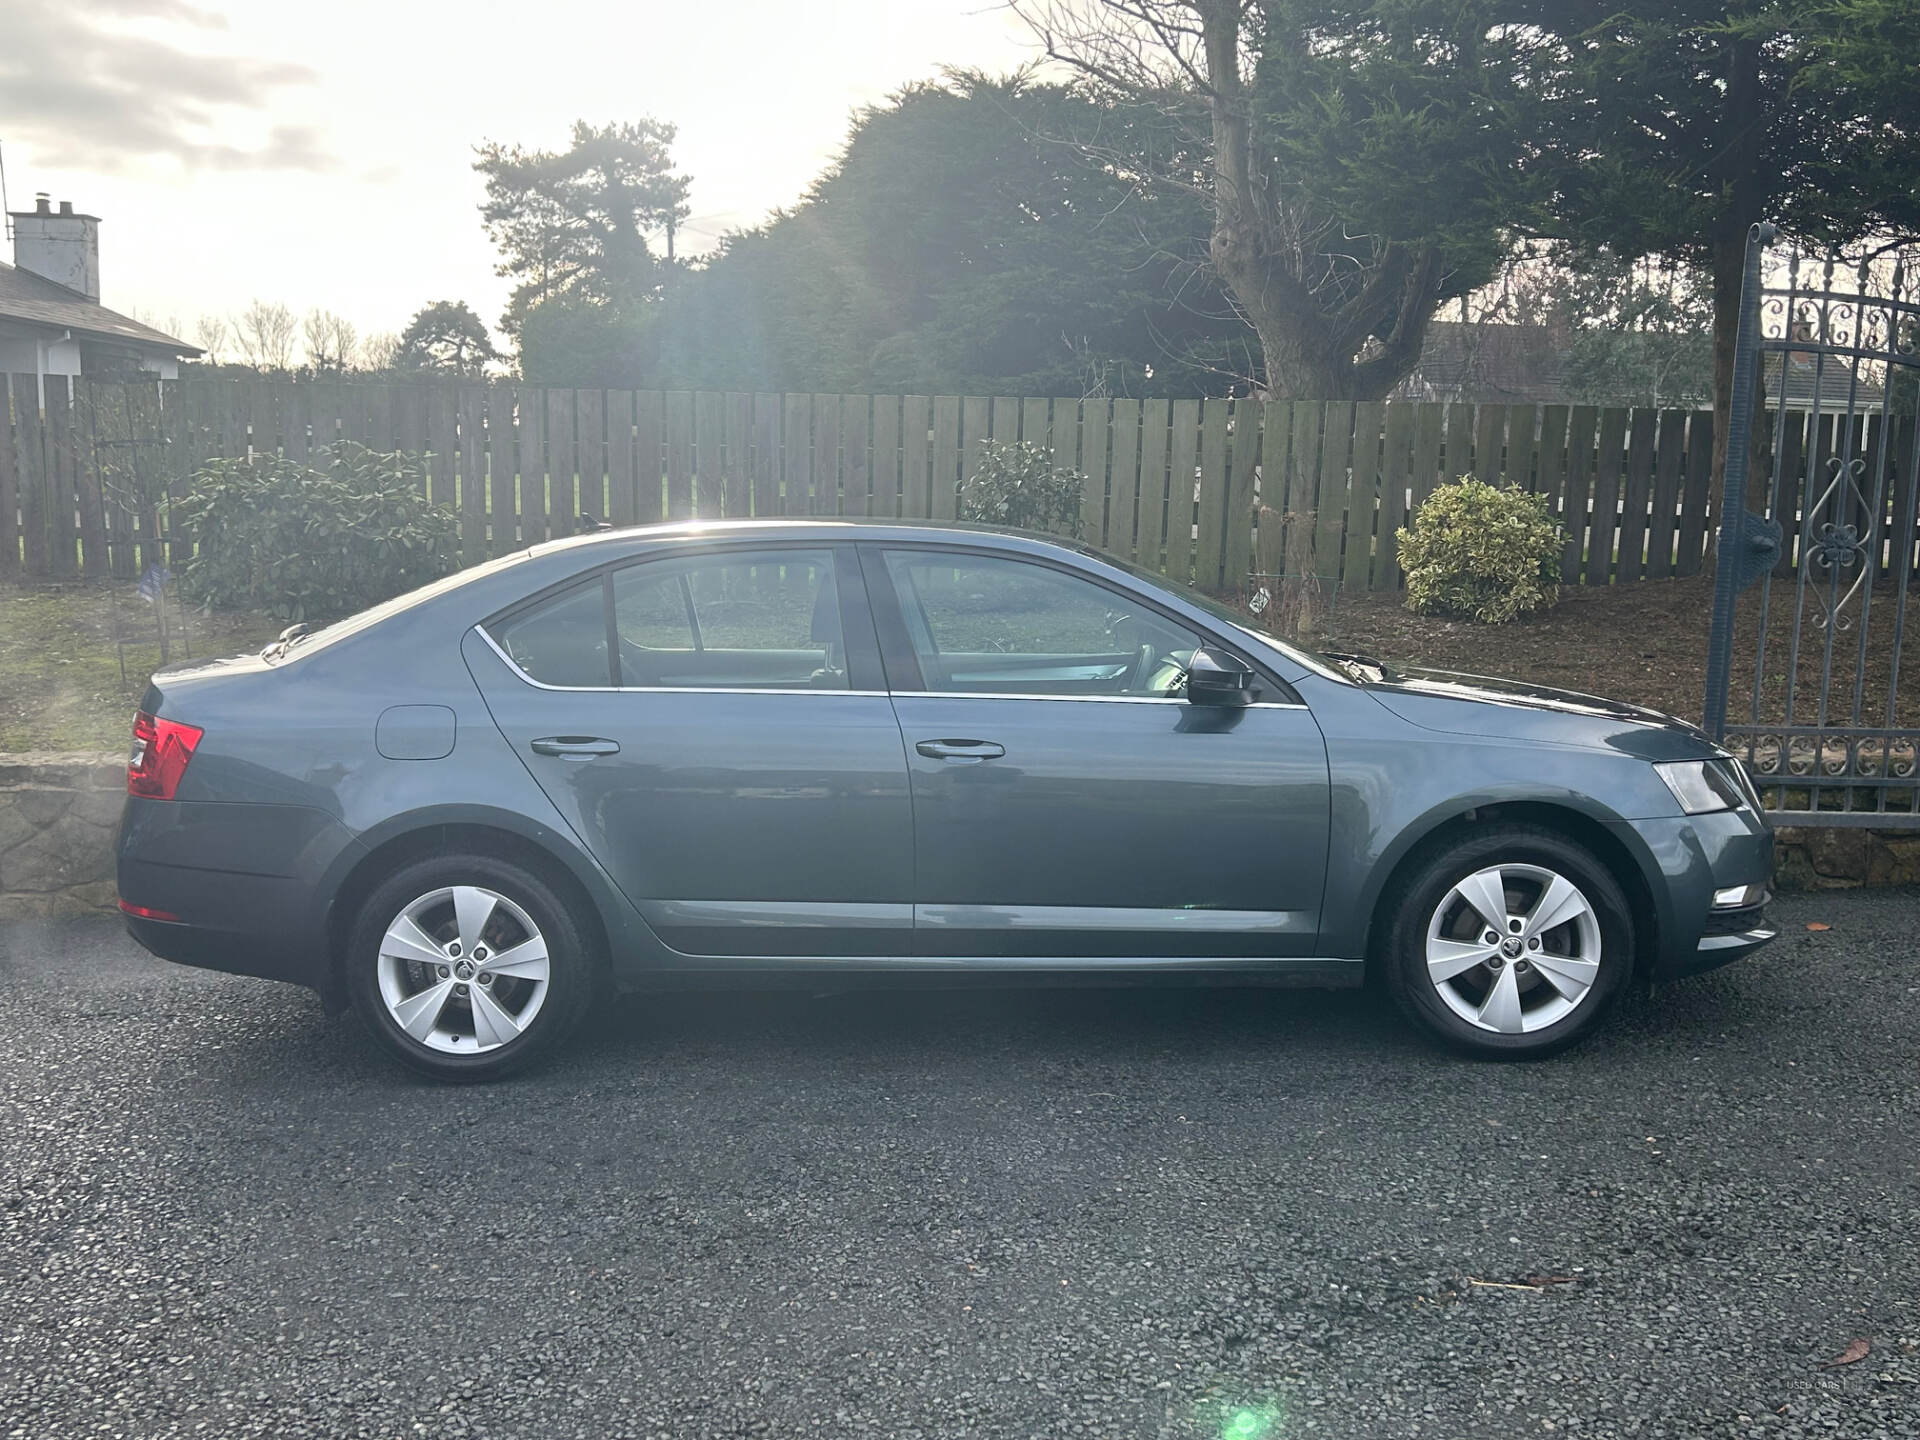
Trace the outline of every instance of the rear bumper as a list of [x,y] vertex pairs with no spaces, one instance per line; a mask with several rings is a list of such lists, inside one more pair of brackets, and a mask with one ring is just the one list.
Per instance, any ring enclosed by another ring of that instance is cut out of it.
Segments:
[[122,913],[128,933],[155,956],[180,964],[326,989],[331,968],[318,882],[336,858],[355,842],[333,817],[307,807],[155,801],[133,797],[126,803],[116,847],[118,893],[123,902],[179,917],[168,921]]
[[324,955],[305,954],[301,947],[289,947],[270,933],[254,930],[218,928],[202,924],[162,921],[122,913],[126,929],[135,940],[157,957],[179,964],[229,973],[289,982],[320,989],[326,974]]

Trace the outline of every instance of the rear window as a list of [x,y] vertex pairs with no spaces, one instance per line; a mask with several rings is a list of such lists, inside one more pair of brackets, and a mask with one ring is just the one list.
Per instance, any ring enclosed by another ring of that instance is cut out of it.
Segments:
[[833,553],[828,549],[795,547],[654,558],[633,563],[542,598],[489,624],[489,633],[527,677],[543,685],[576,688],[793,690],[849,688]]
[[493,627],[495,638],[512,659],[530,678],[543,684],[570,687],[607,687],[611,682],[607,637],[605,590],[601,579],[597,576]]

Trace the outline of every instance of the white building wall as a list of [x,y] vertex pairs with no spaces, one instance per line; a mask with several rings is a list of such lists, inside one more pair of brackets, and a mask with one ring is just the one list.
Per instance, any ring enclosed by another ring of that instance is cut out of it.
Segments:
[[40,372],[42,376],[59,375],[78,377],[82,372],[81,345],[76,341],[69,338],[41,342],[42,362]]
[[[33,373],[42,382],[51,374],[78,378],[82,373],[82,356],[80,343],[70,338],[52,338],[0,324],[0,374]],[[45,390],[43,382],[40,386],[40,401],[44,406]]]
[[38,338],[32,335],[21,335],[0,327],[0,375],[19,373],[40,373],[42,362]]

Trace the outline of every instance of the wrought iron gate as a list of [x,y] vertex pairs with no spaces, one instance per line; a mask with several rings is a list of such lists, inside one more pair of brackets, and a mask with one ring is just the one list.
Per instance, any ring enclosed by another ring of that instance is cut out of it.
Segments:
[[[1903,645],[1915,584],[1920,445],[1914,402],[1920,387],[1920,268],[1899,250],[1815,257],[1797,248],[1769,254],[1774,227],[1759,224],[1749,236],[1724,480],[1705,710],[1707,730],[1743,760],[1770,811],[1779,823],[1920,828],[1920,689],[1901,695]],[[1756,469],[1768,477],[1760,514],[1748,509],[1749,477]],[[1756,396],[1756,377],[1765,383],[1766,410]]]

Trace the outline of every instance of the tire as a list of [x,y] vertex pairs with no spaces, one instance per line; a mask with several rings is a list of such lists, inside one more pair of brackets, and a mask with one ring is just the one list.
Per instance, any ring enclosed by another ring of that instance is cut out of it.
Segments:
[[378,886],[363,904],[350,935],[345,961],[346,986],[354,1007],[375,1039],[401,1063],[435,1078],[455,1082],[491,1081],[524,1067],[558,1049],[582,1019],[599,985],[587,928],[570,904],[540,877],[509,861],[486,855],[444,855],[415,861]]
[[[1634,967],[1634,930],[1630,907],[1617,879],[1590,851],[1560,833],[1541,827],[1513,824],[1488,828],[1417,860],[1386,901],[1390,924],[1382,972],[1402,1013],[1438,1038],[1463,1052],[1490,1058],[1539,1058],[1558,1052],[1590,1033],[1625,987]],[[1506,909],[1497,928],[1484,913],[1498,904]]]

